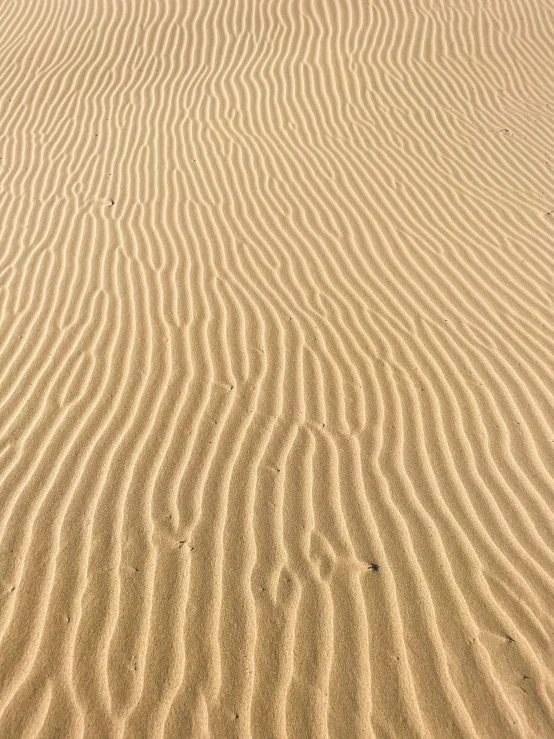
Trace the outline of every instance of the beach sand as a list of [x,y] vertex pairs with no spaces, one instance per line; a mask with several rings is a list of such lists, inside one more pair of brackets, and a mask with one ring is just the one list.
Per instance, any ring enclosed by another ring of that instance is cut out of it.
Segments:
[[4,739],[233,739],[548,738],[554,730],[554,3],[536,0],[0,0],[0,737]]

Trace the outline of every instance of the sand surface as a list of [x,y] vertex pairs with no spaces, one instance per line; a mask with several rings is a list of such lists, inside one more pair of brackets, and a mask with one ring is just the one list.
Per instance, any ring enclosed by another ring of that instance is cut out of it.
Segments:
[[153,739],[542,738],[554,736],[554,4],[547,0],[0,0],[0,739]]

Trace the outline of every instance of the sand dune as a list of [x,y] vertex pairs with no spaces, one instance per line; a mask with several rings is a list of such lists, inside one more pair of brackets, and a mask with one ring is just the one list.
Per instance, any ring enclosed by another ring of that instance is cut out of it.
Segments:
[[540,0],[105,0],[0,1],[0,738],[334,738],[554,737],[554,248],[554,4]]

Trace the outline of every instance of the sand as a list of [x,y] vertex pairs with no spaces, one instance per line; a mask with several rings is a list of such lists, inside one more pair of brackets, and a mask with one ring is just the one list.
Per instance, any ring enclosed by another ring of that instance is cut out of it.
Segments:
[[158,739],[536,738],[554,737],[554,3],[545,0],[0,0],[0,738]]

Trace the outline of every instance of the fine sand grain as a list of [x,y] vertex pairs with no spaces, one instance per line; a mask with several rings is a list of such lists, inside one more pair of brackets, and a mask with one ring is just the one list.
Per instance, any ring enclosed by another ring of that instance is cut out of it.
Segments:
[[0,739],[351,739],[541,739],[554,737],[554,0],[0,0]]

